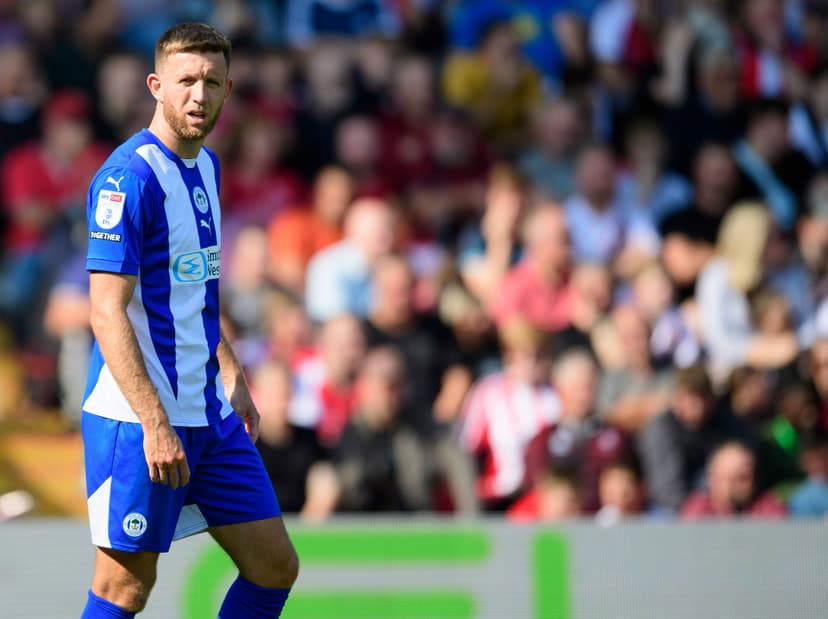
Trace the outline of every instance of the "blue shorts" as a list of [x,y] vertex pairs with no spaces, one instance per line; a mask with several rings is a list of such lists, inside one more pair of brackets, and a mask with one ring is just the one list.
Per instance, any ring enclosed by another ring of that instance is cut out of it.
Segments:
[[279,516],[281,512],[273,487],[258,452],[246,432],[240,418],[233,413],[217,424],[203,427],[175,427],[183,443],[191,474],[189,484],[176,490],[150,480],[143,448],[143,431],[140,424],[118,421],[84,412],[82,422],[89,517],[93,545],[131,552],[146,551],[167,552],[172,541],[213,527]]

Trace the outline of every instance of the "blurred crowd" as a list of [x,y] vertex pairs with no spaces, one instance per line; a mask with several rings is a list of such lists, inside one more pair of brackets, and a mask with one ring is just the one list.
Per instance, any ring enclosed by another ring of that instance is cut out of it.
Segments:
[[176,20],[207,20],[232,37],[234,91],[208,144],[221,158],[223,324],[245,368],[263,420],[259,447],[286,511],[317,519],[334,512],[427,511],[465,515],[496,512],[516,520],[554,520],[592,515],[606,524],[634,514],[657,518],[825,516],[828,506],[828,3],[812,0],[185,0],[0,0],[0,250],[0,417],[26,406],[59,408],[70,428],[79,420],[90,341],[85,254],[85,204],[89,179],[112,148],[150,121],[154,103],[144,85],[157,36]]

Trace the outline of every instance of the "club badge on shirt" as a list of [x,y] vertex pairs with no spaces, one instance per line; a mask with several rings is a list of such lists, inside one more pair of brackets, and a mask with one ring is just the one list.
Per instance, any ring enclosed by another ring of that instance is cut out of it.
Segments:
[[122,217],[125,198],[125,193],[116,191],[106,190],[101,190],[98,196],[95,218],[96,223],[103,229],[112,229],[119,223]]

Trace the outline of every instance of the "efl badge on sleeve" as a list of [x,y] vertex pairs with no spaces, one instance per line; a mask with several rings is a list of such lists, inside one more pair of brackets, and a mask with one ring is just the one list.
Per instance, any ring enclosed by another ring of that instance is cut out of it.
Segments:
[[122,217],[125,198],[125,193],[116,191],[105,190],[101,190],[99,194],[98,199],[95,217],[96,222],[102,229],[110,229],[115,227],[120,221]]

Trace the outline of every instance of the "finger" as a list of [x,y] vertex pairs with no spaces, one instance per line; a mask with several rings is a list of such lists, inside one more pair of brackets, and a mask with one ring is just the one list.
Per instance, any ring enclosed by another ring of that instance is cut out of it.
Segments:
[[158,465],[158,477],[159,477],[158,481],[162,484],[167,484],[168,480],[167,469],[165,465]]
[[185,457],[180,464],[179,469],[180,467],[181,480],[180,482],[181,486],[185,486],[189,483],[190,475],[190,471],[187,460]]
[[179,484],[179,471],[178,464],[174,462],[168,466],[168,479],[170,487],[174,490],[178,488]]
[[158,467],[154,464],[148,465],[149,475],[152,483],[159,483],[159,478]]

